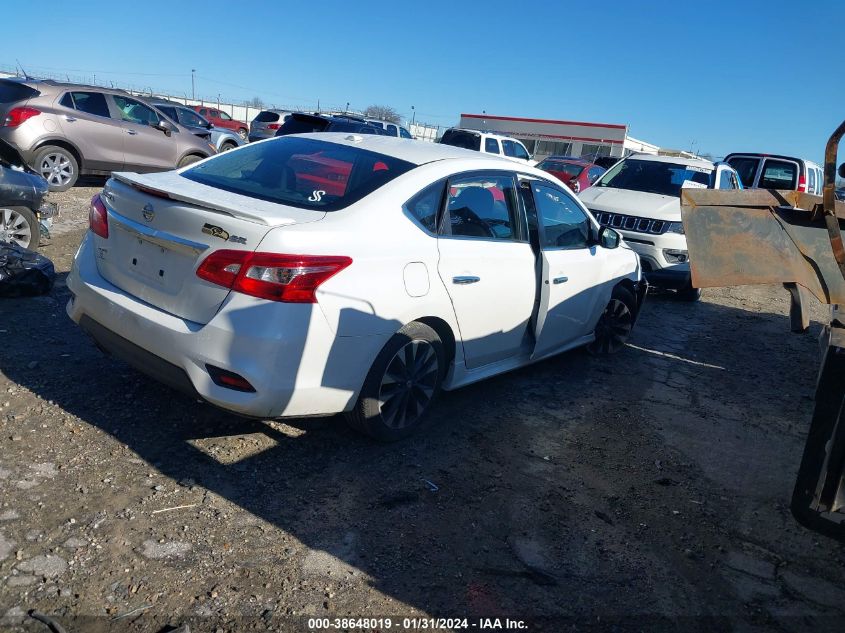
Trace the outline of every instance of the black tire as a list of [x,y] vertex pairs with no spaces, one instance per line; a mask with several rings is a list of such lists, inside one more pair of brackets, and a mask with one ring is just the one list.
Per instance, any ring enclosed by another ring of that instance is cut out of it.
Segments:
[[203,157],[196,155],[189,155],[182,158],[178,163],[177,168],[182,168],[197,162],[203,159]]
[[683,289],[677,291],[677,298],[682,301],[691,302],[695,302],[700,300],[701,296],[701,288],[694,288],[690,286],[690,287]]
[[35,171],[47,180],[51,192],[63,192],[75,185],[79,176],[79,164],[72,152],[64,147],[47,145],[39,149],[34,158],[33,165]]
[[40,227],[36,215],[30,209],[23,207],[0,207],[0,241],[9,241],[31,250],[37,250],[40,244]]
[[441,339],[432,328],[422,323],[412,322],[394,334],[376,358],[365,380],[355,408],[346,415],[351,427],[380,441],[389,442],[398,440],[408,436],[420,428],[439,392],[446,368],[446,353]]
[[629,290],[622,286],[616,286],[612,293],[611,298],[600,317],[595,330],[595,340],[587,346],[587,350],[593,355],[604,355],[616,353],[624,347],[629,337],[636,319],[636,301],[634,296]]
[[219,151],[220,153],[231,150],[236,148],[238,146],[234,143],[230,142],[227,142],[222,144]]

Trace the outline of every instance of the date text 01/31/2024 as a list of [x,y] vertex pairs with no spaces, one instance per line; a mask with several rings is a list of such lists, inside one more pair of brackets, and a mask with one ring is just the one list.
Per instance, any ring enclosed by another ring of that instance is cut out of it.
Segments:
[[476,619],[458,618],[348,618],[308,618],[308,629],[313,631],[324,630],[387,630],[391,629],[402,630],[430,630],[434,631],[445,630],[524,630],[528,627],[523,620],[504,618],[480,618]]

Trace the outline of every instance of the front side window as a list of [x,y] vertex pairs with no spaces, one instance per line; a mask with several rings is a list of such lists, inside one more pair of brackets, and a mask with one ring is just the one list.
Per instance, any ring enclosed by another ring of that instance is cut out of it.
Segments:
[[114,101],[121,113],[121,117],[125,121],[141,124],[150,125],[156,125],[160,119],[158,115],[149,107],[133,99],[118,95],[113,95]]
[[404,205],[403,209],[419,222],[418,223],[429,232],[433,234],[437,234],[437,220],[442,198],[444,187],[444,182],[440,182],[429,186],[412,198],[409,202]]
[[492,175],[490,176],[462,177],[453,179],[449,183],[447,210],[448,216],[441,225],[441,234],[462,237],[502,240],[517,240],[516,192],[513,177],[505,175]]
[[589,246],[590,222],[586,215],[571,197],[559,189],[539,182],[532,182],[532,191],[537,214],[543,226],[541,246],[545,248],[570,249],[585,248]]
[[405,128],[401,127],[399,129],[399,134],[401,138],[411,139],[413,138],[411,134]]
[[516,145],[513,141],[509,140],[502,140],[503,151],[504,155],[510,157],[516,157]]
[[388,135],[393,136],[399,136],[398,132],[398,128],[396,126],[392,124],[387,124],[386,128]]
[[65,106],[76,109],[76,110],[97,116],[106,117],[110,117],[109,109],[105,97],[102,93],[92,92],[74,92],[65,94],[60,103]]
[[624,159],[615,165],[602,176],[594,185],[600,187],[608,187],[679,197],[682,185],[688,181],[709,187],[712,170],[703,167],[679,164],[669,162],[634,159]]
[[759,163],[759,159],[750,157],[734,157],[727,161],[738,173],[744,187],[753,187],[756,174]]
[[499,143],[497,139],[493,138],[487,138],[485,141],[485,152],[493,154],[500,154]]
[[244,196],[300,208],[329,211],[345,208],[413,168],[413,164],[399,159],[362,149],[323,141],[296,137],[284,137],[272,142],[247,145],[237,152],[226,152],[181,173],[182,178]]
[[777,189],[794,190],[797,186],[798,164],[796,163],[771,159],[767,159],[764,164],[758,187],[764,189]]
[[726,169],[725,169],[720,172],[718,187],[720,189],[730,189],[734,188],[732,184],[732,173]]
[[596,166],[589,169],[588,174],[588,179],[590,183],[594,183],[605,171],[605,169],[601,167]]
[[519,159],[526,160],[530,159],[529,155],[523,146],[519,142],[514,142],[513,145],[514,156]]

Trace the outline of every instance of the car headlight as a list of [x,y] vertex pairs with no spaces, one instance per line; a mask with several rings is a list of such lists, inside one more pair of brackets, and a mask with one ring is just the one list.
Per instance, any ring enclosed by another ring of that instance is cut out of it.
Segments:
[[686,250],[670,249],[664,249],[663,254],[666,261],[671,264],[682,263],[688,262],[688,253]]
[[667,229],[667,232],[672,232],[681,234],[685,234],[684,228],[682,222],[670,222]]

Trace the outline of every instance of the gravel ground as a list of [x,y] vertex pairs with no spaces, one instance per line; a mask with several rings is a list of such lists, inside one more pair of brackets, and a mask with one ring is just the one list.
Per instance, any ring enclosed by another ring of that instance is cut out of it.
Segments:
[[97,188],[79,187],[56,197],[64,212],[42,252],[54,260],[60,278],[50,296],[1,301],[0,312],[0,631],[47,631],[25,614],[31,608],[54,615],[69,631],[154,631],[188,621],[196,631],[308,630],[305,617],[419,616],[525,618],[529,630],[599,629],[612,622],[621,630],[840,630],[845,601],[843,546],[800,528],[789,515],[788,503],[810,416],[818,356],[816,339],[826,311],[817,305],[809,336],[789,333],[787,294],[780,288],[707,289],[700,304],[685,304],[661,294],[650,294],[630,347],[610,359],[575,352],[442,396],[426,432],[405,442],[380,446],[347,430],[341,418],[279,421],[241,420],[171,391],[99,352],[63,312],[69,294],[63,282],[87,221],[87,201]]

